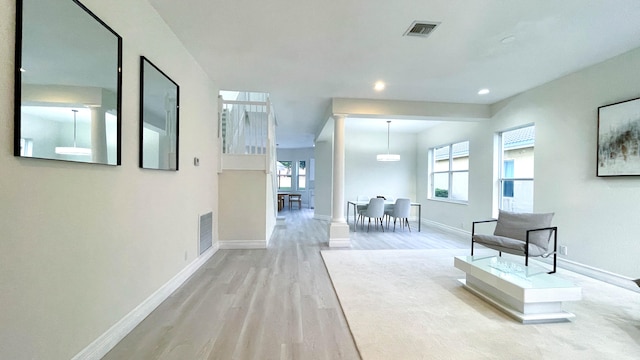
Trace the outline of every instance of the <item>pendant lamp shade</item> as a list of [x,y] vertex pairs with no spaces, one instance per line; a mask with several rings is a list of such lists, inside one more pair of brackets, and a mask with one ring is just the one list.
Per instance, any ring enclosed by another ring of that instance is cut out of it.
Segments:
[[396,161],[400,161],[400,155],[398,154],[391,154],[389,149],[389,145],[390,141],[389,142],[390,136],[390,125],[391,121],[387,120],[388,127],[387,152],[386,154],[378,154],[377,157],[377,161],[390,162]]
[[78,110],[73,109],[74,126],[73,147],[55,147],[55,153],[63,155],[86,156],[91,156],[91,148],[82,148],[76,146],[77,130],[77,114]]

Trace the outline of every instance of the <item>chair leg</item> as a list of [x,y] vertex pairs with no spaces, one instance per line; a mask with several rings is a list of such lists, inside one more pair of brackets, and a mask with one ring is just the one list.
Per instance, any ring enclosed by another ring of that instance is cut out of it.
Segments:
[[[471,246],[471,256],[475,255],[474,254],[474,242],[473,238],[475,231],[475,222],[472,222],[472,230],[471,235],[472,233]],[[420,219],[419,220],[420,222]]]
[[406,224],[409,230],[410,233],[411,231],[410,224],[408,218],[404,219],[406,220]]
[[557,260],[557,230],[558,229],[554,230],[554,249],[553,256],[554,254],[553,264],[553,271],[549,272],[549,274],[555,273],[556,272]]
[[557,252],[554,252],[553,257],[553,270],[549,272],[547,273],[550,274],[556,273],[557,259]]

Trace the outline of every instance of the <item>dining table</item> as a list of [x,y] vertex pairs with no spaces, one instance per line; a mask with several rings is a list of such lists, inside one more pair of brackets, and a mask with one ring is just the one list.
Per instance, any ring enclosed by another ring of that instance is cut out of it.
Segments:
[[[355,233],[357,226],[357,206],[362,205],[368,205],[369,201],[348,200],[347,203],[347,208],[346,219],[348,224],[349,215],[349,211],[350,207],[353,207],[354,231]],[[421,203],[411,202],[411,207],[418,207],[418,231],[421,232]],[[395,200],[385,200],[385,205],[391,205],[395,204]]]

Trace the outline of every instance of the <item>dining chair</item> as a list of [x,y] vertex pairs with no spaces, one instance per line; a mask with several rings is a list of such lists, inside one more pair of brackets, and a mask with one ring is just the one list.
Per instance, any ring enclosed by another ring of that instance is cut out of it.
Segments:
[[291,211],[292,207],[292,203],[298,203],[298,209],[301,209],[301,194],[289,194],[289,208]]
[[411,203],[410,199],[406,198],[398,198],[391,209],[385,209],[385,215],[388,216],[387,223],[387,229],[389,225],[389,218],[393,218],[394,232],[396,227],[396,221],[401,218],[401,225],[404,230],[405,225],[407,226],[410,233],[411,231],[409,221],[408,219],[410,214]]
[[366,209],[359,211],[359,216],[362,220],[362,226],[364,229],[364,217],[368,217],[369,219],[367,227],[367,231],[369,231],[371,220],[373,217],[375,220],[376,229],[379,220],[382,230],[384,231],[383,219],[384,213],[384,199],[380,198],[373,198],[369,200],[369,203]]
[[388,229],[388,225],[390,217],[390,216],[386,214],[393,211],[395,205],[394,200],[392,197],[386,196],[380,196],[385,199],[385,203],[384,207],[385,213],[384,217],[387,222],[387,227]]
[[[356,199],[356,202],[358,203],[362,202],[369,201],[370,198],[368,196],[358,195]],[[356,206],[356,213],[359,213],[360,210],[364,210],[367,208],[368,204],[357,204]]]

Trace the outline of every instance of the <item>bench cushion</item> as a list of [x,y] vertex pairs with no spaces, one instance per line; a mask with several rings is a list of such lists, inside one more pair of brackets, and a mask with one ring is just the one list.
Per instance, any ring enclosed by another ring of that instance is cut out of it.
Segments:
[[[526,238],[526,231],[529,230],[550,227],[554,213],[515,213],[500,210],[496,226],[494,232],[495,236],[520,240],[525,242]],[[551,230],[547,231],[539,231],[530,233],[529,242],[545,249],[548,247],[551,234]],[[523,248],[524,251],[524,243]]]

